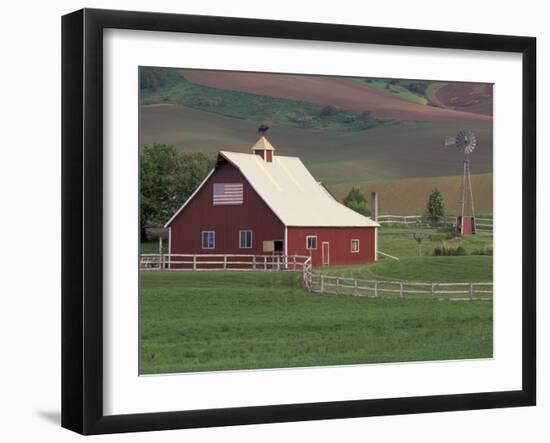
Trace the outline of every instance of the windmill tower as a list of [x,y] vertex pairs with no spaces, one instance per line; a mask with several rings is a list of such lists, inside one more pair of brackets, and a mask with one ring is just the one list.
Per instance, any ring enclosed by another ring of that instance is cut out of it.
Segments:
[[[477,142],[477,138],[474,132],[462,130],[454,137],[445,137],[445,146],[454,146],[464,155],[463,160],[463,173],[461,183],[458,215],[456,222],[456,231],[463,235],[476,234],[475,219],[475,211],[474,206],[473,191],[471,183],[470,168],[470,155],[475,149]],[[466,209],[468,206],[468,197],[471,207],[471,215],[466,215]]]

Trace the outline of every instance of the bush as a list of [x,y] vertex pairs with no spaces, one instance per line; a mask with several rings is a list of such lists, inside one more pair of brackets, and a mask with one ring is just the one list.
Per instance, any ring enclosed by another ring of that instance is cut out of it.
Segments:
[[324,106],[319,112],[318,115],[321,118],[326,118],[335,116],[338,112],[338,110],[333,106]]
[[466,255],[466,250],[461,246],[460,246],[456,248],[448,247],[444,245],[442,245],[442,246],[434,248],[432,255],[435,256],[461,256]]
[[488,246],[480,249],[475,250],[471,252],[471,255],[477,255],[492,256],[493,254],[493,248],[492,246]]

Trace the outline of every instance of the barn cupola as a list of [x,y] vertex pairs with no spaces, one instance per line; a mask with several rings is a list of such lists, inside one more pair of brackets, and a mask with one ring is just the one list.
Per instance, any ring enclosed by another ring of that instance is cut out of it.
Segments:
[[265,162],[271,163],[273,160],[274,152],[274,148],[263,134],[260,138],[252,148],[253,153],[262,157]]

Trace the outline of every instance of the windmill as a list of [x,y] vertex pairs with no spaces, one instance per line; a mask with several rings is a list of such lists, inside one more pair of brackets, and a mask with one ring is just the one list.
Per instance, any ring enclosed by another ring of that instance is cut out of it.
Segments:
[[[473,193],[471,182],[470,169],[470,155],[475,149],[477,142],[477,138],[474,132],[469,130],[462,130],[454,137],[445,137],[445,146],[455,146],[464,155],[463,162],[463,174],[461,182],[459,209],[459,216],[457,217],[456,230],[461,234],[475,234],[475,215]],[[469,196],[471,207],[471,215],[466,217],[465,213],[466,201]]]

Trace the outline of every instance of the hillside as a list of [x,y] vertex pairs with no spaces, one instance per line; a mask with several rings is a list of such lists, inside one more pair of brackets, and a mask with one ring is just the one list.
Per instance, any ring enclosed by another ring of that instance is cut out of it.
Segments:
[[[462,170],[461,156],[455,149],[442,147],[445,136],[455,134],[463,127],[463,123],[405,122],[396,122],[391,125],[386,125],[363,131],[332,131],[298,128],[286,125],[271,125],[268,137],[280,155],[299,156],[318,180],[329,183],[398,179],[408,177],[455,176]],[[247,153],[254,142],[259,121],[232,118],[179,105],[161,104],[140,106],[140,145],[147,145],[155,142],[171,144],[185,151],[204,151],[214,154],[223,149]],[[478,134],[479,146],[472,158],[472,174],[492,172],[492,133],[490,124],[478,123],[467,126]]]
[[450,206],[456,201],[462,167],[462,155],[452,147],[444,148],[445,136],[453,136],[461,129],[473,130],[478,135],[478,145],[471,158],[471,168],[477,209],[484,213],[492,210],[493,135],[492,128],[492,86],[485,84],[435,82],[434,81],[330,77],[161,68],[140,68],[139,145],[165,143],[187,152],[205,152],[214,155],[221,149],[247,153],[257,137],[256,129],[262,122],[270,126],[268,137],[276,149],[276,154],[300,157],[316,179],[322,182],[341,198],[355,185],[367,192],[375,188],[380,194],[381,211],[402,214],[423,212],[427,196],[433,187],[439,187]]
[[358,112],[369,112],[376,117],[383,120],[443,121],[488,122],[492,120],[489,116],[426,105],[403,99],[399,97],[370,86],[365,82],[361,83],[345,77],[256,73],[224,71],[215,71],[184,69],[180,73],[188,80],[200,85],[221,89],[250,93],[277,98],[289,99],[324,105],[329,105]]

